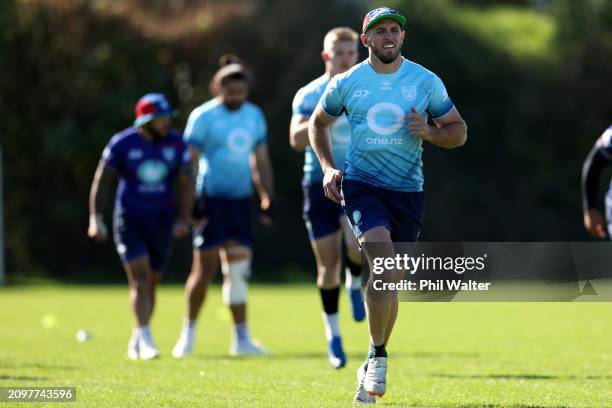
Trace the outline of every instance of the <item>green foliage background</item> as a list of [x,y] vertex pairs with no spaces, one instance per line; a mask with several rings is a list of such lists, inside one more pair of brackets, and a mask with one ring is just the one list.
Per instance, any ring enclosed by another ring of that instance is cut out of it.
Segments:
[[[440,74],[469,128],[469,142],[460,150],[444,150],[428,145],[424,152],[427,204],[423,241],[460,241],[583,240],[579,186],[581,163],[595,140],[612,121],[612,80],[609,63],[612,59],[612,2],[599,0],[517,1],[402,0],[385,2],[328,0],[289,2],[274,0],[240,1],[127,1],[123,2],[67,0],[22,2],[7,0],[0,3],[0,134],[4,160],[4,185],[8,272],[14,279],[43,275],[72,280],[123,280],[112,246],[99,246],[85,239],[88,188],[101,150],[112,134],[132,123],[134,102],[147,91],[165,92],[182,113],[175,124],[182,129],[190,111],[208,98],[208,82],[222,53],[233,52],[244,58],[256,76],[251,99],[263,108],[269,122],[269,136],[279,196],[279,214],[275,227],[260,230],[256,253],[256,276],[265,280],[290,279],[312,275],[313,260],[301,219],[301,157],[287,146],[291,99],[297,90],[324,70],[319,56],[323,34],[333,26],[346,25],[359,29],[364,12],[377,5],[392,5],[409,17],[403,55]],[[185,241],[176,244],[172,279],[182,280],[189,266],[189,243]]]

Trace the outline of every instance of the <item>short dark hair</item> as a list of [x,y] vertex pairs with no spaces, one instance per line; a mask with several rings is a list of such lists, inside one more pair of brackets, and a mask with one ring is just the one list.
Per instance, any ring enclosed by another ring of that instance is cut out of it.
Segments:
[[209,86],[211,94],[215,96],[219,95],[223,86],[228,82],[234,80],[244,81],[249,85],[251,81],[251,75],[249,71],[239,58],[232,54],[224,54],[219,61],[221,68],[216,72],[211,81]]

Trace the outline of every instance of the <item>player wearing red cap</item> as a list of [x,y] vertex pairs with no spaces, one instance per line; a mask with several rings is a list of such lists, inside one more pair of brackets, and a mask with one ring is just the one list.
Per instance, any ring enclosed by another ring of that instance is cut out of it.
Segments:
[[130,289],[130,299],[137,325],[128,344],[128,357],[132,359],[152,359],[159,355],[149,329],[149,322],[155,305],[155,287],[159,281],[168,256],[172,237],[185,237],[189,231],[189,216],[194,198],[191,155],[180,134],[172,129],[170,117],[175,114],[162,94],[148,94],[140,99],[136,107],[136,119],[133,126],[114,135],[104,150],[92,183],[89,202],[90,214],[88,237],[102,242],[108,240],[108,231],[103,220],[104,206],[107,202],[113,181],[119,180],[115,202],[113,227],[115,245],[128,278]]

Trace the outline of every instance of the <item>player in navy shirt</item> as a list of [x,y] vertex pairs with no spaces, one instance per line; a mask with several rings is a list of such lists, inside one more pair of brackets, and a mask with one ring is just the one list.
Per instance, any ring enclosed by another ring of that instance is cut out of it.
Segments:
[[172,237],[185,237],[189,232],[189,220],[194,193],[191,155],[180,133],[170,129],[171,122],[170,117],[175,114],[162,94],[148,94],[140,99],[136,107],[136,119],[133,126],[114,135],[104,150],[93,180],[90,196],[90,219],[88,233],[90,237],[99,241],[106,241],[109,233],[103,220],[103,212],[113,179],[119,179],[115,202],[113,226],[114,240],[130,284],[130,298],[135,315],[137,325],[128,344],[128,356],[132,359],[151,359],[159,355],[149,330],[149,323],[155,304],[155,289],[167,260]]

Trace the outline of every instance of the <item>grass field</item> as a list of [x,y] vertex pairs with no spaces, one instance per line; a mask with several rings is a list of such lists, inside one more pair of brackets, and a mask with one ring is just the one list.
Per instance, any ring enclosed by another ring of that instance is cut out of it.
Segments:
[[[344,370],[332,370],[327,363],[317,292],[312,286],[279,286],[255,286],[251,292],[251,333],[275,353],[274,357],[233,359],[227,356],[230,334],[227,312],[222,308],[219,288],[215,287],[205,307],[198,330],[199,340],[195,355],[191,359],[175,360],[169,354],[179,332],[183,307],[182,288],[177,286],[162,287],[158,294],[158,303],[152,330],[163,357],[155,361],[131,362],[124,355],[132,324],[126,288],[118,286],[16,287],[0,290],[0,386],[77,386],[77,402],[67,406],[86,407],[295,406],[350,406],[355,386],[355,370],[367,349],[367,332],[365,324],[356,324],[344,313],[342,326],[349,363]],[[612,306],[607,303],[421,303],[400,305],[400,317],[391,343],[387,394],[378,404],[387,406],[444,407],[612,407]],[[80,329],[89,329],[96,337],[84,343],[76,342],[75,333]],[[40,321],[47,313],[57,316],[57,325],[45,330]],[[347,298],[342,296],[341,312],[348,311]],[[26,406],[22,403],[4,404],[0,406]],[[37,405],[62,406],[57,403]]]

